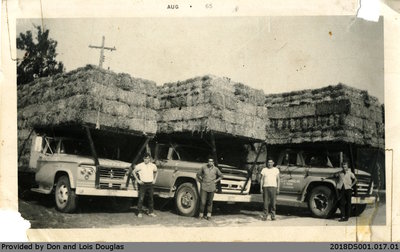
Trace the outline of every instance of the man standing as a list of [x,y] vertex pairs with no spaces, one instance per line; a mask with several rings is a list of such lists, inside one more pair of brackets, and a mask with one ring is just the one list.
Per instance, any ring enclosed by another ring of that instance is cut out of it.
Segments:
[[341,218],[338,220],[342,222],[344,221],[348,221],[351,211],[351,203],[352,191],[352,187],[356,184],[357,180],[354,174],[349,170],[347,162],[343,162],[342,166],[342,170],[339,175],[339,180],[336,188],[340,190],[340,204]]
[[144,158],[144,162],[141,163],[135,166],[133,173],[135,179],[139,185],[139,189],[138,212],[138,217],[141,218],[142,216],[142,208],[144,199],[146,192],[150,195],[148,199],[149,203],[149,208],[148,215],[153,217],[157,217],[153,212],[154,208],[153,197],[154,189],[153,191],[153,186],[157,178],[158,173],[156,165],[150,162],[151,158],[149,154],[146,154]]
[[267,162],[267,167],[262,169],[261,174],[260,190],[263,194],[264,210],[264,215],[262,219],[265,221],[268,219],[268,214],[271,213],[271,220],[275,220],[276,208],[276,198],[279,193],[280,183],[279,173],[279,169],[273,166],[274,164],[273,160],[269,159]]
[[197,177],[201,184],[201,189],[200,193],[201,201],[200,208],[199,219],[203,219],[206,202],[207,204],[207,212],[206,219],[209,220],[211,219],[212,207],[213,203],[214,193],[216,190],[216,183],[220,181],[223,177],[221,171],[215,166],[212,158],[209,158],[207,164],[203,166],[199,172],[197,173]]

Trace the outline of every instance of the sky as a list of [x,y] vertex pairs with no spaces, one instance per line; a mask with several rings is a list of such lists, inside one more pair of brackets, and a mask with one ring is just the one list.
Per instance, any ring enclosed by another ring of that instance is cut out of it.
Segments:
[[107,47],[116,47],[116,52],[105,51],[105,60],[103,67],[116,72],[125,72],[133,76],[155,81],[159,85],[168,82],[172,82],[209,74],[228,77],[234,81],[241,82],[251,87],[262,90],[267,94],[322,87],[341,83],[365,90],[384,103],[384,91],[383,19],[378,22],[370,22],[350,16],[337,16],[293,17],[208,17],[186,18],[104,18],[100,19],[86,18],[56,19],[19,19],[17,23],[17,33],[34,30],[33,25],[43,25],[50,30],[50,37],[58,42],[57,50],[58,54],[57,59],[63,62],[67,71],[90,64],[98,65],[100,50],[88,48],[89,45],[100,45],[104,34]]

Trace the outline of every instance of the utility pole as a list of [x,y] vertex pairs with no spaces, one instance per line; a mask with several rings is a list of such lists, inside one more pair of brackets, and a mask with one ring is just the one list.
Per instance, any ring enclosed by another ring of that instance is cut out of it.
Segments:
[[100,49],[100,56],[99,63],[99,67],[102,68],[104,60],[105,60],[104,51],[105,50],[109,50],[111,51],[116,50],[115,45],[113,48],[109,47],[105,47],[105,36],[102,36],[102,45],[100,46],[95,46],[89,45],[89,49],[90,48]]

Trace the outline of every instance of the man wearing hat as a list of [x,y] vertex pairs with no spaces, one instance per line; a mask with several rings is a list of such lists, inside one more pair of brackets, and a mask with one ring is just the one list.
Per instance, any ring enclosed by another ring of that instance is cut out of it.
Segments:
[[156,217],[156,216],[153,212],[154,209],[153,196],[154,191],[153,186],[157,178],[158,172],[157,174],[157,169],[156,165],[151,162],[150,163],[151,157],[148,153],[144,156],[144,162],[141,163],[135,166],[133,173],[135,179],[139,185],[139,189],[138,212],[138,217],[141,218],[142,216],[142,209],[144,198],[146,193],[148,193],[149,210],[148,213],[149,216]]
[[212,207],[213,203],[214,193],[216,190],[216,183],[220,181],[223,177],[221,172],[214,164],[213,158],[209,158],[207,164],[203,166],[199,172],[197,173],[197,177],[201,184],[200,197],[201,200],[200,207],[199,219],[202,219],[204,215],[205,206],[207,203],[207,212],[206,219],[209,220],[211,219]]

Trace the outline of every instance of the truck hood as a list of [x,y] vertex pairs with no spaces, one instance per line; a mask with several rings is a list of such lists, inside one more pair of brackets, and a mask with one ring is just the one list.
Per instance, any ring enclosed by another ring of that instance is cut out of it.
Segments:
[[219,164],[218,166],[223,174],[225,175],[232,175],[242,177],[247,177],[248,172],[246,170],[242,170],[237,168],[236,167],[222,164]]
[[354,172],[356,176],[358,175],[367,176],[371,176],[371,174],[367,172],[357,169],[356,168]]
[[[95,165],[94,159],[89,156],[84,156],[68,154],[59,154],[58,161],[71,162],[77,163],[79,165]],[[102,166],[108,167],[123,168],[129,168],[130,164],[130,163],[117,160],[106,159],[100,158],[98,163]]]
[[[245,170],[241,170],[233,166],[226,165],[222,164],[219,164],[218,167],[223,174],[225,179],[229,179],[242,180],[247,178],[247,171]],[[168,161],[170,166],[171,165],[177,167],[182,170],[189,170],[195,172],[199,171],[206,163],[197,162],[181,161]],[[156,161],[156,165],[162,165],[162,162],[158,161]]]

